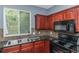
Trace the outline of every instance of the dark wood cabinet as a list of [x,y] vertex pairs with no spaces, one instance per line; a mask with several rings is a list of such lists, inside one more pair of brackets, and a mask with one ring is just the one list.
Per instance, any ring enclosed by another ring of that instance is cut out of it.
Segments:
[[33,42],[27,43],[25,43],[18,45],[4,48],[2,50],[3,53],[49,53],[50,49],[48,48],[50,47],[49,42],[48,40],[42,40]]
[[54,16],[50,15],[48,17],[48,28],[49,30],[53,30],[54,22],[53,23],[54,19],[53,21],[53,17]]
[[21,47],[21,52],[24,53],[33,53],[33,43],[24,43],[26,44],[22,44]]
[[68,9],[62,12],[64,12],[64,20],[70,20],[74,19],[75,21],[76,17],[76,12],[74,8],[70,8],[72,9]]
[[39,53],[40,52],[39,48],[40,50],[39,45],[34,45],[34,53]]
[[20,45],[16,45],[18,46],[14,46],[3,48],[2,52],[5,53],[16,53],[20,52]]
[[62,21],[64,17],[63,16],[64,13],[62,12],[57,12],[59,13],[55,13],[54,16],[54,21]]
[[38,30],[52,30],[52,24],[53,26],[52,22],[53,24],[52,19],[53,21],[52,17],[53,16],[49,16],[39,15],[35,15],[35,29]]
[[62,21],[64,17],[63,16],[63,12],[58,12],[60,13],[56,13],[48,16],[48,28],[51,30],[55,29],[54,28],[54,22],[58,21]]
[[41,21],[39,16],[35,16],[35,29],[38,30],[41,28],[41,23],[40,25]]
[[44,48],[44,41],[36,41],[38,42],[34,42],[34,52],[37,53],[43,53],[45,49]]
[[50,41],[44,41],[44,50],[45,48],[44,52],[46,53],[49,53],[50,51]]
[[60,13],[57,13],[53,15],[46,16],[42,15],[35,15],[35,29],[38,30],[53,30],[54,26],[54,22],[56,21],[60,21],[63,20],[63,12],[58,12]]
[[37,30],[41,30],[48,29],[46,28],[47,22],[46,24],[47,20],[47,16],[41,15],[35,15],[35,29]]
[[34,43],[34,52],[37,53],[49,53],[50,51],[50,45],[49,41],[38,41]]
[[73,20],[75,20],[75,31],[78,32],[79,32],[79,6],[77,6],[70,8],[56,13],[46,16],[42,15],[36,15],[35,22],[36,25],[35,26],[36,30],[53,30],[54,26],[54,22],[59,21]]
[[62,12],[64,12],[64,20],[75,20],[75,31],[78,32],[79,32],[79,6],[75,6],[77,7],[70,8]]
[[38,30],[52,30],[53,28],[53,22],[52,15],[48,16],[40,15],[36,15],[35,18],[35,29]]
[[76,22],[76,32],[79,32],[79,6],[74,8],[76,13],[75,17],[77,18],[74,20],[76,20],[75,24]]

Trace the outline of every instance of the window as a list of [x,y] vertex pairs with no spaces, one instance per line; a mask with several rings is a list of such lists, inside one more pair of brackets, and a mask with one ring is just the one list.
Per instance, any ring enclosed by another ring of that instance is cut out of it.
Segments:
[[11,36],[24,35],[31,33],[30,19],[30,12],[28,12],[20,10],[12,9],[8,8],[4,8],[4,36]]

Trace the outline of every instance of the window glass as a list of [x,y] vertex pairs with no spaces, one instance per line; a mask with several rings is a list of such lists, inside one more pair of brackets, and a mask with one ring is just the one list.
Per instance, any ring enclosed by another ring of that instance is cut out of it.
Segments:
[[29,13],[22,11],[20,11],[20,33],[30,33],[30,16],[29,18],[30,14]]
[[18,11],[13,9],[5,9],[5,14],[6,24],[4,24],[8,27],[6,27],[7,33],[6,32],[7,35],[12,34],[17,34],[18,32],[18,19],[17,21],[18,17]]

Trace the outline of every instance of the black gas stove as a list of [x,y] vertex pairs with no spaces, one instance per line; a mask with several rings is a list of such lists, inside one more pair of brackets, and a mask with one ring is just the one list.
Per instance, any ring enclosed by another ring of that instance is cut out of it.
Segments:
[[77,51],[77,42],[78,38],[77,40],[76,37],[72,35],[64,34],[59,33],[58,38],[57,40],[53,40],[51,44],[52,45],[51,50],[51,52],[60,53],[76,53]]

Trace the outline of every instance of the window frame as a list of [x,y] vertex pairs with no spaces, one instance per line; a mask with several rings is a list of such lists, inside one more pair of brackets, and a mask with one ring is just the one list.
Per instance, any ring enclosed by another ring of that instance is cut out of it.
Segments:
[[[3,36],[5,37],[18,36],[27,35],[31,34],[31,30],[32,32],[31,27],[31,12],[30,11],[22,10],[12,8],[8,8],[6,6],[3,10]],[[18,12],[18,33],[16,34],[11,34],[7,35],[5,30],[8,30],[6,24],[4,23],[8,23],[6,21],[5,12],[6,14],[5,9],[10,9],[19,11]],[[30,30],[30,33],[25,33],[21,34],[20,31],[20,14],[19,16],[20,11],[25,11],[23,12],[29,13],[29,19],[30,17],[29,22],[30,28],[29,26]]]

